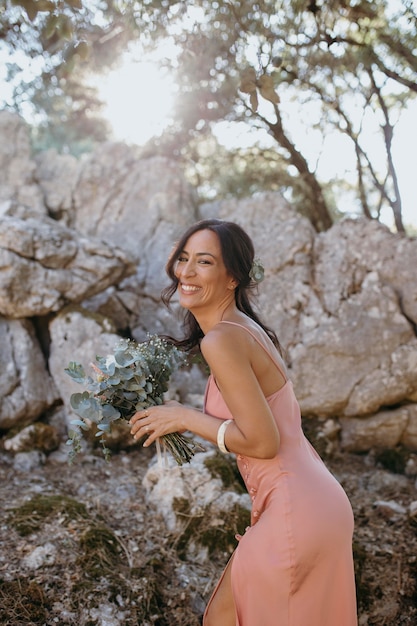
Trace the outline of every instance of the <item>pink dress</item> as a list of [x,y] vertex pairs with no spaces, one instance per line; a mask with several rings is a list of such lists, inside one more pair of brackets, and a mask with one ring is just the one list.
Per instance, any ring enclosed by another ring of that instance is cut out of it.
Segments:
[[[279,429],[281,440],[279,452],[275,458],[266,460],[237,455],[237,464],[252,500],[251,525],[240,540],[231,561],[231,579],[236,612],[236,626],[357,626],[356,600],[352,548],[352,538],[354,523],[351,505],[342,487],[326,467],[303,433],[299,406],[290,381],[286,380],[282,388],[267,399]],[[205,412],[222,419],[233,419],[212,376],[209,377],[206,391]],[[272,362],[284,376],[276,349],[263,331],[256,334],[244,326],[233,323],[245,329],[269,354]]]

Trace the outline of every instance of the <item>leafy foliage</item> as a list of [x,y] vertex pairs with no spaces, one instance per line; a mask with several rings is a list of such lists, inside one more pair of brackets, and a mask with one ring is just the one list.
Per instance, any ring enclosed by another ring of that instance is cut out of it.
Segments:
[[[181,92],[176,115],[177,142],[169,139],[163,148],[190,159],[195,179],[202,181],[204,193],[207,186],[214,190],[223,184],[202,178],[201,163],[188,141],[195,142],[198,135],[207,138],[214,122],[225,121],[246,125],[256,131],[263,130],[258,151],[276,151],[276,180],[259,178],[258,188],[284,187],[288,183],[287,198],[303,208],[317,230],[327,229],[332,223],[335,212],[327,199],[335,195],[343,195],[348,180],[321,182],[318,165],[328,137],[337,136],[346,138],[345,144],[356,164],[356,184],[350,179],[352,194],[351,215],[360,213],[371,219],[378,218],[386,208],[391,209],[398,231],[403,231],[401,198],[392,147],[396,122],[407,103],[417,92],[417,62],[414,54],[417,19],[414,4],[408,1],[306,2],[291,0],[244,2],[193,0],[187,3],[171,3],[158,32],[173,39],[177,44],[178,54],[172,61],[172,71],[177,71]],[[216,152],[211,158],[214,167],[226,183],[232,182],[229,169],[214,165],[220,155]],[[246,184],[247,167],[235,172],[234,181],[243,188]],[[305,137],[315,138],[315,153],[309,152]],[[156,3],[148,4],[151,22]],[[272,162],[269,158],[265,163],[269,175]],[[372,149],[377,137],[378,149]],[[261,154],[260,172],[264,164]],[[245,156],[251,161],[249,150]],[[372,125],[372,141],[369,130]]]
[[[270,143],[257,145],[262,158],[267,150],[266,169],[258,167],[259,177],[253,176],[252,188],[285,188],[288,200],[303,208],[317,230],[327,229],[332,223],[335,213],[328,199],[343,194],[347,184],[356,192],[351,211],[377,220],[385,209],[391,209],[398,232],[403,230],[401,197],[393,151],[396,121],[409,100],[417,94],[417,61],[414,53],[417,16],[414,3],[408,0],[306,2],[299,0],[261,0],[254,2],[191,0],[185,3],[156,0],[141,2],[82,0],[8,0],[1,13],[0,42],[32,59],[43,59],[42,70],[31,84],[16,83],[13,106],[21,110],[31,101],[40,116],[44,138],[48,130],[60,126],[62,112],[66,129],[75,128],[76,137],[69,138],[67,149],[72,149],[85,130],[97,141],[106,131],[90,113],[97,105],[92,98],[83,100],[81,87],[88,84],[88,75],[113,65],[130,41],[136,41],[152,50],[161,42],[170,41],[176,51],[163,61],[177,76],[181,91],[170,135],[156,141],[151,148],[183,159],[205,193],[208,186],[214,194],[234,184],[238,190],[246,188],[246,170],[255,171],[252,152],[240,153],[234,163],[245,158],[249,165],[233,170],[233,177],[217,160],[224,155],[212,155],[213,167],[202,167],[193,150],[197,137],[207,138],[216,122],[242,123],[268,137]],[[356,167],[356,181],[321,181],[319,171],[320,153],[328,137],[333,135],[344,136]],[[368,130],[371,122],[378,138],[379,148],[372,153]],[[305,136],[314,136],[317,148],[312,156],[305,144]],[[212,172],[225,179],[218,183],[204,177]],[[54,131],[57,144],[64,145],[64,140]],[[17,69],[10,66],[8,74],[17,76]],[[290,121],[290,116],[298,121],[298,130]],[[305,116],[306,105],[313,113]],[[272,151],[276,151],[276,159],[269,158]],[[55,117],[51,116],[51,105],[55,110]]]
[[12,90],[12,95],[4,100],[5,107],[16,111],[24,117],[31,115],[34,119],[34,144],[36,149],[54,148],[58,150],[78,154],[92,149],[97,142],[107,139],[109,135],[109,128],[99,116],[102,105],[97,96],[97,90],[91,86],[90,81],[92,75],[112,66],[129,39],[127,24],[122,28],[121,16],[113,3],[79,0],[7,0],[0,8],[0,50],[7,72],[7,80]]
[[[114,353],[104,357],[96,355],[96,363],[91,365],[95,373],[95,378],[87,375],[82,364],[71,361],[65,371],[75,382],[87,386],[84,392],[71,394],[70,405],[81,419],[72,420],[75,430],[71,431],[67,444],[71,446],[70,461],[81,451],[81,432],[89,430],[91,424],[95,424],[97,431],[96,436],[100,438],[105,456],[109,459],[110,451],[105,444],[105,435],[110,432],[112,423],[120,419],[128,420],[138,411],[163,403],[163,395],[167,391],[170,378],[175,369],[186,363],[185,354],[159,336],[153,335],[146,342],[138,344],[131,340],[121,340]],[[197,445],[179,433],[173,433],[161,437],[179,465],[191,460]]]

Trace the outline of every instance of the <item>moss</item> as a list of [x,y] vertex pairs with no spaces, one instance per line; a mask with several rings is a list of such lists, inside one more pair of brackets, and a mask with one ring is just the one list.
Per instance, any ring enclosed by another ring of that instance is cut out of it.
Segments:
[[19,507],[10,510],[10,514],[8,518],[8,523],[15,528],[20,535],[25,536],[30,534],[39,529],[46,520],[54,515],[60,514],[66,522],[76,519],[84,518],[88,518],[88,514],[85,505],[67,496],[61,495],[37,495]]
[[233,457],[229,457],[216,452],[215,455],[205,459],[204,464],[213,478],[220,478],[225,488],[231,488],[238,493],[246,493],[246,488]]
[[302,423],[303,431],[306,437],[310,442],[321,458],[325,460],[328,455],[328,439],[324,436],[322,431],[323,423],[319,418],[313,417],[302,417]]
[[101,315],[100,313],[89,310],[84,308],[78,304],[72,303],[61,309],[60,314],[64,318],[67,323],[72,323],[71,317],[70,317],[72,313],[80,313],[84,317],[92,320],[102,327],[104,332],[116,333],[116,328],[113,321],[109,317]]
[[383,468],[394,473],[399,474],[404,474],[408,458],[408,453],[404,449],[400,448],[396,448],[394,449],[387,449],[381,450],[376,453],[375,458],[376,462],[380,464]]
[[162,616],[166,613],[167,599],[166,595],[169,590],[170,582],[175,574],[170,569],[162,555],[154,555],[145,564],[142,568],[135,568],[131,570],[129,577],[131,588],[136,590],[131,595],[131,599],[137,603],[136,612],[137,624],[142,624],[147,622],[151,622],[162,625],[168,623],[160,619],[154,622],[154,618],[157,614]]
[[372,604],[372,593],[369,585],[363,578],[363,572],[367,557],[366,548],[358,542],[354,540],[353,545],[353,551],[354,565],[357,600],[358,606],[361,610],[365,610]]
[[44,624],[47,620],[50,607],[42,588],[37,582],[22,578],[10,581],[0,580],[0,623],[6,626],[16,626],[19,624]]
[[40,422],[36,422],[22,428],[20,427],[14,430],[14,433],[9,432],[4,441],[11,440],[14,436],[22,434],[19,442],[18,451],[22,452],[34,450],[40,450],[47,453],[57,449],[60,444],[60,437],[56,429],[51,425]]
[[[207,548],[210,556],[220,553],[231,553],[236,545],[236,540],[235,535],[242,532],[250,524],[250,514],[247,509],[237,504],[232,507],[230,511],[224,512],[221,523],[213,523],[213,514],[208,506],[198,517],[192,514],[188,500],[184,498],[174,498],[173,503],[173,508],[178,517],[186,521],[184,529],[176,541],[176,549],[179,557],[184,560],[187,556],[188,546],[191,542],[195,542]],[[218,517],[216,514],[216,522]]]
[[99,524],[88,528],[80,539],[80,548],[83,553],[77,560],[77,564],[82,568],[83,573],[92,578],[100,578],[106,574],[112,574],[121,564],[121,560],[122,548],[117,538],[111,530],[104,525]]

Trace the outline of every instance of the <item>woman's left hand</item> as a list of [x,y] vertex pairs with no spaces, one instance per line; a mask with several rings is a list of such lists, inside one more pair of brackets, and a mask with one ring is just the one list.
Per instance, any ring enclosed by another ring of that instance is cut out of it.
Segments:
[[158,438],[163,436],[183,429],[180,423],[180,412],[184,406],[175,401],[169,401],[164,404],[153,406],[138,412],[129,420],[131,427],[131,433],[136,441],[143,437],[147,437],[142,446],[147,447]]

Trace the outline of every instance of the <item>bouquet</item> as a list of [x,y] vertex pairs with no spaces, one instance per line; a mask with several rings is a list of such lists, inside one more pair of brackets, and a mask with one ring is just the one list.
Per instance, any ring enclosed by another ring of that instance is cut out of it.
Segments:
[[[137,411],[163,403],[163,394],[167,391],[169,380],[174,370],[186,364],[186,357],[179,349],[156,335],[149,335],[147,341],[139,344],[130,339],[122,339],[116,347],[114,353],[104,357],[96,356],[96,363],[90,364],[95,373],[95,379],[85,373],[84,367],[79,363],[71,361],[65,371],[72,379],[86,387],[85,392],[72,394],[70,398],[71,406],[80,419],[73,420],[74,430],[70,431],[67,443],[71,448],[69,456],[71,463],[81,450],[81,441],[82,431],[87,431],[94,423],[97,429],[96,436],[100,440],[106,460],[110,458],[110,451],[106,445],[105,439],[115,421],[121,419],[128,421]],[[172,454],[178,465],[189,462],[197,449],[202,449],[191,440],[179,433],[166,434],[161,438],[164,444]]]

